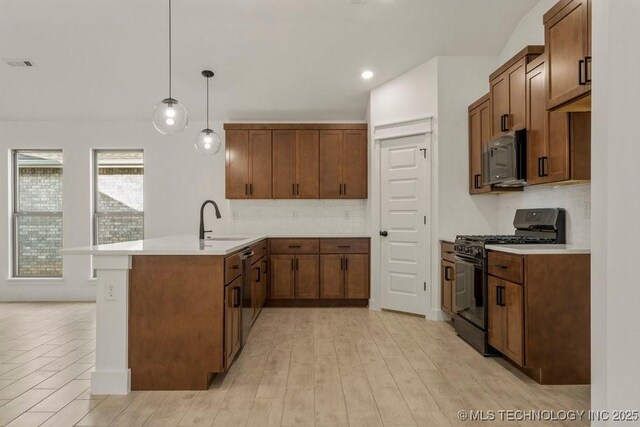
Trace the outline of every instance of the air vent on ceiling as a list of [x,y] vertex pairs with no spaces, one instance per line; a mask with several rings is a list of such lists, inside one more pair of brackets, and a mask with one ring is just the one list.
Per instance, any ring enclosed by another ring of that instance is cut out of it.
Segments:
[[366,5],[368,1],[369,0],[351,0],[351,4],[354,5]]
[[34,65],[32,61],[27,59],[3,59],[6,64],[12,67],[33,67]]

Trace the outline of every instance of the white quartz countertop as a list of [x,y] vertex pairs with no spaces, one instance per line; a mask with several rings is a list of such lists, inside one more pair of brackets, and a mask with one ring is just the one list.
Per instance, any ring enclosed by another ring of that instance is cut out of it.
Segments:
[[61,255],[227,255],[267,238],[365,238],[369,236],[357,235],[295,235],[295,236],[256,234],[246,235],[228,235],[214,236],[201,242],[196,235],[187,235],[173,236],[118,243],[85,247],[67,248],[60,251]]
[[541,255],[564,254],[590,254],[590,248],[576,245],[558,244],[520,244],[516,245],[502,244],[496,245],[486,245],[484,249],[523,255]]

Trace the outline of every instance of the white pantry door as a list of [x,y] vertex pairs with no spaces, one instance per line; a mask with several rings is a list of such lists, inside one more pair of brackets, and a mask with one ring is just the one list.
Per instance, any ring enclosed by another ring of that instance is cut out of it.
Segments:
[[420,135],[387,140],[381,142],[381,284],[381,308],[416,314],[425,315],[427,310],[427,294],[430,262],[429,237],[430,164],[428,148],[425,135]]

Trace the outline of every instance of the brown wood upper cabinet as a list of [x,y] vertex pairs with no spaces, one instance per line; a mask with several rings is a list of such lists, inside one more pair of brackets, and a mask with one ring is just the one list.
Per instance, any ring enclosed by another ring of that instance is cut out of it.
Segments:
[[525,125],[525,91],[526,65],[536,57],[544,52],[544,46],[527,46],[497,70],[490,77],[491,134],[493,138],[517,129],[523,129]]
[[526,96],[527,160],[527,180],[529,185],[567,181],[582,181],[590,179],[590,113],[579,112],[569,113],[562,111],[555,111],[551,112],[546,110],[546,88],[548,59],[546,54],[538,57],[527,66],[526,87]]
[[270,199],[272,195],[271,173],[272,169],[272,136],[270,130],[226,130],[226,199]]
[[272,176],[273,186],[273,199],[281,199],[301,198],[306,199],[317,199],[319,195],[319,130],[273,130],[273,172]]
[[320,130],[320,199],[338,199],[342,198],[355,199],[362,199],[367,198],[367,139],[366,130]]
[[482,164],[482,147],[484,143],[488,142],[491,136],[490,101],[490,95],[488,94],[481,98],[469,107],[469,154],[470,158],[469,179],[469,194],[476,194],[491,192],[491,185],[483,185]]
[[548,110],[561,108],[565,111],[590,111],[591,71],[591,0],[561,0],[544,15],[545,39],[546,50],[548,57],[548,80],[546,105]]

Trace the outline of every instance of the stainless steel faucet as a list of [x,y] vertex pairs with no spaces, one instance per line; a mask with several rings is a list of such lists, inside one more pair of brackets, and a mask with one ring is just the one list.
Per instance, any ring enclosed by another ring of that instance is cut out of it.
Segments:
[[199,237],[200,241],[205,239],[205,233],[209,233],[213,230],[205,230],[204,223],[204,210],[207,204],[212,204],[215,209],[216,218],[220,219],[221,215],[218,207],[216,203],[211,200],[206,200],[202,205],[200,211],[200,218]]

